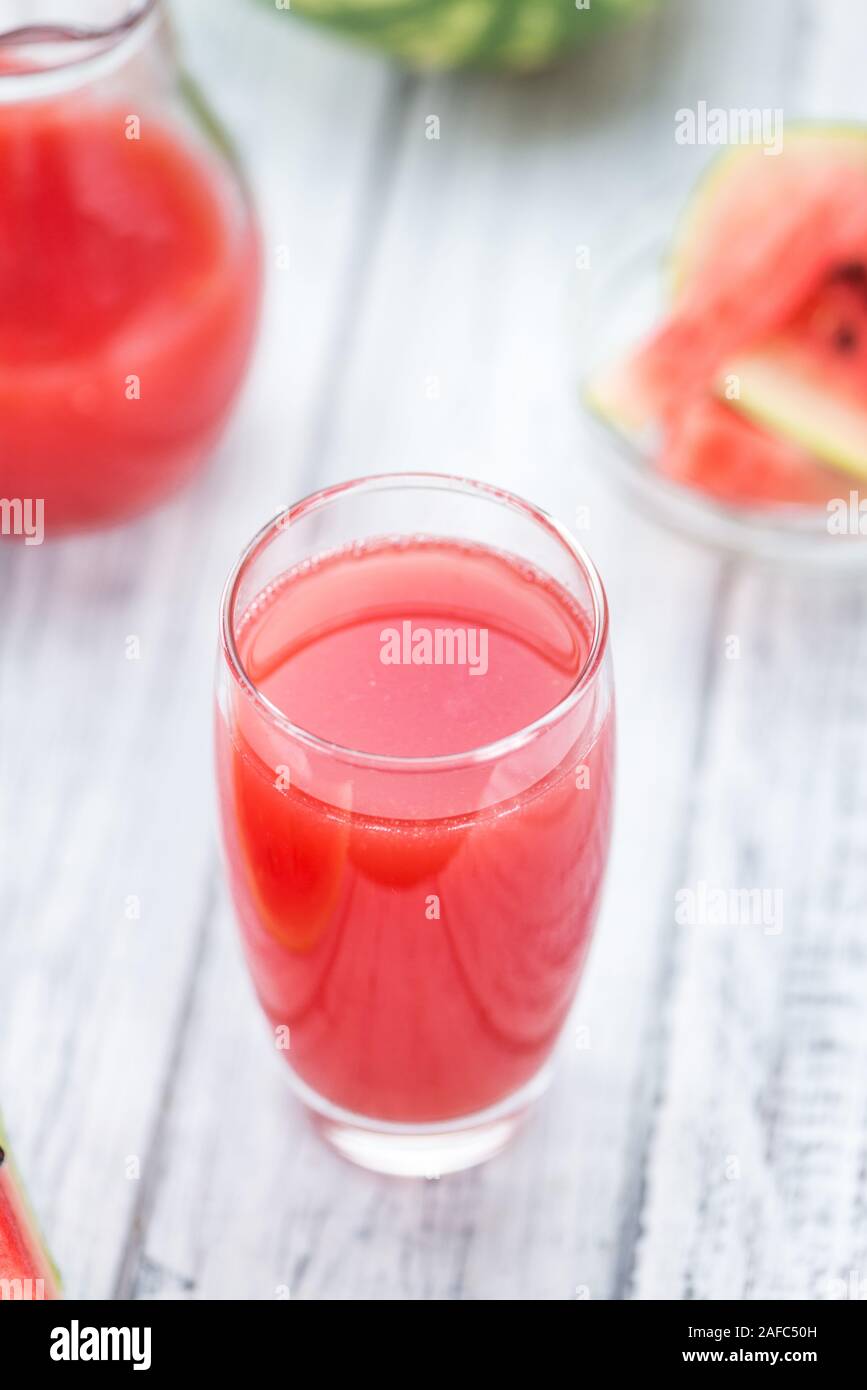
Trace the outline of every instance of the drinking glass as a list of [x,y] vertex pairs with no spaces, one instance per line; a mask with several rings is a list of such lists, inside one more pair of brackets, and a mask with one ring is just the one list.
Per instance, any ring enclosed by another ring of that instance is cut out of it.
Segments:
[[400,1175],[436,1175],[482,1162],[504,1146],[548,1081],[550,1058],[576,991],[597,909],[610,833],[614,717],[606,599],[597,571],[579,544],[544,511],[499,488],[442,475],[396,474],[358,480],[319,491],[269,521],[243,552],[227,581],[222,602],[215,728],[218,791],[227,871],[252,980],[295,1089],[334,1148],[364,1167]]
[[175,54],[163,4],[156,0],[96,0],[85,7],[73,0],[0,0],[0,462],[0,496],[41,507],[45,535],[118,522],[159,502],[193,474],[214,444],[235,398],[250,354],[259,300],[260,260],[256,227],[244,181],[228,143]]

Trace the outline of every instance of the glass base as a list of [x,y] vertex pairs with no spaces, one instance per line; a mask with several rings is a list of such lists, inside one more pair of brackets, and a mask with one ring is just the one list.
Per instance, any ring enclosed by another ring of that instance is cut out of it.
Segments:
[[550,1079],[550,1068],[546,1067],[519,1091],[493,1107],[467,1116],[433,1124],[398,1124],[368,1119],[333,1105],[305,1084],[289,1069],[292,1088],[308,1109],[315,1127],[326,1142],[344,1158],[359,1166],[384,1175],[433,1179],[478,1165],[502,1151],[525,1121],[534,1104],[546,1089]]

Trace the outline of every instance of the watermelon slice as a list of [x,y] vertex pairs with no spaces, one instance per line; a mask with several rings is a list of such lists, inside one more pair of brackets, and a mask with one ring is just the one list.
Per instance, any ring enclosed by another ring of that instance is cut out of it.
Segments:
[[34,1300],[60,1298],[60,1287],[58,1275],[48,1255],[9,1155],[8,1143],[0,1125],[0,1300]]
[[680,416],[670,432],[663,461],[664,472],[674,481],[701,491],[725,504],[764,508],[784,500],[794,504],[822,506],[831,496],[839,494],[839,482],[813,465],[809,455],[796,446],[752,425],[712,397],[701,397]]
[[737,395],[730,404],[779,436],[801,445],[826,464],[859,477],[867,477],[867,257],[864,262],[843,265],[832,271],[820,289],[775,339],[725,364],[720,377],[737,383]]
[[667,267],[672,296],[676,301],[690,285],[705,280],[725,261],[730,244],[754,243],[760,257],[762,238],[776,235],[776,228],[798,218],[794,210],[803,200],[804,181],[836,179],[836,170],[848,171],[848,179],[857,181],[867,175],[867,127],[858,124],[786,123],[783,153],[767,157],[759,146],[735,146],[715,159],[700,180],[675,229]]
[[801,127],[787,130],[784,152],[771,158],[759,147],[740,147],[724,156],[702,182],[676,234],[669,266],[673,305],[669,318],[626,362],[598,375],[589,386],[590,404],[622,430],[641,439],[652,434],[659,471],[737,507],[817,506],[849,487],[851,475],[867,478],[867,127]]

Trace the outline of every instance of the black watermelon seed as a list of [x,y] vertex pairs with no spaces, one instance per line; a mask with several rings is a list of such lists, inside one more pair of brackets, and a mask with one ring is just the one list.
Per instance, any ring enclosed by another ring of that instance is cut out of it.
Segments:
[[867,282],[867,266],[862,262],[854,261],[840,264],[832,273],[831,280],[857,285],[861,285]]
[[857,335],[851,326],[847,324],[842,324],[835,330],[834,337],[834,346],[843,352],[850,352],[857,346]]

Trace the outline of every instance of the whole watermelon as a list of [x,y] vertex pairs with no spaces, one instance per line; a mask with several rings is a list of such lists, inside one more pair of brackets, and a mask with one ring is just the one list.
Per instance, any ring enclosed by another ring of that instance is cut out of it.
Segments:
[[276,7],[315,21],[360,42],[375,46],[410,66],[421,69],[472,67],[526,71],[545,67],[568,50],[586,42],[612,19],[647,9],[655,0],[281,0]]

